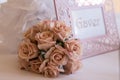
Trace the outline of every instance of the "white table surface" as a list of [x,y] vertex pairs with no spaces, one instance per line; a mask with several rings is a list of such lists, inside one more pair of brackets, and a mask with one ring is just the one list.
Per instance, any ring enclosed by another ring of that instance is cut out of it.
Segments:
[[83,66],[80,70],[73,74],[69,75],[61,75],[57,78],[53,79],[45,78],[42,76],[37,74],[22,70],[19,69],[17,59],[17,54],[0,54],[0,80],[119,80],[119,51],[116,51],[112,52],[101,55],[86,59],[81,62],[83,62]]

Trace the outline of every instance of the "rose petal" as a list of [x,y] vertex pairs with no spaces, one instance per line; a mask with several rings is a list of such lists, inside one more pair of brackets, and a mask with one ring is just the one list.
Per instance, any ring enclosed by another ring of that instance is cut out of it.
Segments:
[[31,71],[38,73],[40,73],[39,70],[39,68],[42,63],[42,62],[38,57],[38,59],[31,61],[30,62],[31,67]]
[[67,55],[66,54],[68,53],[65,49],[58,45],[55,45],[55,49],[50,51],[49,54],[49,60],[50,58],[49,64],[51,65],[55,65],[53,66],[57,65],[55,66],[60,65],[65,65],[67,63],[68,59]]
[[56,48],[61,51],[65,52],[65,54],[68,54],[67,50],[58,45],[55,45]]
[[39,71],[42,72],[43,70],[43,69],[46,65],[46,64],[49,60],[47,58],[46,61],[45,59],[41,65],[40,64]]
[[53,78],[58,76],[59,72],[57,67],[55,66],[46,66],[43,70],[43,75],[46,77]]
[[20,65],[21,69],[29,70],[30,69],[29,66],[30,65],[29,62],[23,59],[19,58]]
[[39,31],[37,27],[38,26],[35,26],[29,29],[24,33],[24,37],[30,39],[32,42],[36,42],[35,37],[35,36]]
[[38,48],[42,50],[47,50],[51,47],[55,45],[55,41],[54,43],[50,43],[38,44]]
[[81,66],[80,62],[78,61],[68,61],[68,63],[64,66],[65,74],[71,74],[78,70]]
[[49,20],[46,20],[42,21],[37,25],[40,31],[41,32],[50,30],[50,21]]
[[25,59],[29,61],[29,59],[30,59],[34,58],[38,56],[38,52],[37,54],[38,50],[38,49],[36,45],[30,42],[30,40],[26,39],[24,40],[23,41],[20,45],[18,53],[18,55],[21,59]]
[[75,53],[73,54],[78,54],[80,57],[81,53],[81,49],[80,42],[77,40],[71,39],[73,40],[69,40],[65,42],[65,48],[70,52]]
[[45,54],[45,58],[49,58],[50,55],[55,48],[56,47],[54,47],[50,48],[50,50]]

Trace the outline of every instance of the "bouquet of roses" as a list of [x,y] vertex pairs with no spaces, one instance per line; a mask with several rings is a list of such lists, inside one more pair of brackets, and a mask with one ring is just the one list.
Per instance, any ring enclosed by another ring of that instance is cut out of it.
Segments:
[[80,43],[78,39],[74,39],[71,31],[71,27],[66,26],[63,22],[57,21],[53,21],[45,20],[32,27],[25,32],[24,37],[21,43],[20,43],[18,52],[19,60],[21,66],[21,70],[22,69],[38,73],[43,75],[46,77],[56,77],[61,73],[66,74],[70,74],[76,71],[80,68],[80,64],[81,48]]

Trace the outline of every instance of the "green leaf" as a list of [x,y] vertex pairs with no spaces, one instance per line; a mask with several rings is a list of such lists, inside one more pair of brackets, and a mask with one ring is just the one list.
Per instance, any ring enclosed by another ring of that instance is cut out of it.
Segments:
[[63,42],[59,40],[58,41],[57,39],[56,44],[61,46],[64,47],[64,42]]
[[46,52],[47,51],[42,50],[38,50],[40,51],[38,52],[40,56],[44,59],[46,58],[44,57]]

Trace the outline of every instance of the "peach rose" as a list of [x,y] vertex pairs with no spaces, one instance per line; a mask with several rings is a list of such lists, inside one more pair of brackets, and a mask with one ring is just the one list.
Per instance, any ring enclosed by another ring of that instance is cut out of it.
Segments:
[[81,57],[81,56],[77,54],[73,54],[72,52],[69,52],[69,54],[67,54],[69,60],[74,61],[80,61]]
[[33,42],[36,43],[35,36],[37,32],[38,34],[39,30],[37,27],[38,26],[33,26],[33,27],[29,29],[24,33],[24,37],[29,39]]
[[36,45],[32,43],[31,43],[29,39],[24,39],[26,40],[23,40],[19,47],[18,55],[21,59],[25,59],[25,60],[29,61],[29,59],[32,59],[38,56],[38,49]]
[[53,66],[58,65],[65,65],[67,63],[68,57],[67,56],[68,52],[60,46],[56,45],[56,46],[51,48],[45,55],[45,58],[49,58],[50,61],[49,62],[50,65],[55,65]]
[[43,61],[41,57],[38,58],[34,60],[30,61],[30,65],[31,71],[38,73],[40,73],[39,68]]
[[40,32],[47,31],[49,31],[51,27],[50,28],[51,21],[49,20],[45,20],[37,24],[37,26]]
[[65,42],[65,48],[70,52],[78,54],[81,54],[81,50],[80,43],[78,40],[71,39],[73,40],[69,40]]
[[47,59],[45,59],[42,63],[39,68],[39,72],[43,72],[43,68],[47,65],[49,60]]
[[30,65],[29,62],[23,59],[19,58],[20,65],[21,69],[29,70],[30,69]]
[[81,63],[78,61],[80,60],[74,61],[69,60],[65,66],[63,67],[64,69],[64,73],[67,74],[71,74],[78,70],[81,66]]
[[59,74],[58,68],[55,66],[46,66],[43,70],[43,75],[46,77],[53,78],[58,76]]
[[66,26],[64,23],[57,21],[55,21],[54,24],[53,31],[60,40],[64,40],[69,37],[71,32],[71,28]]
[[51,47],[55,45],[56,42],[54,40],[54,36],[52,32],[50,31],[45,31],[41,33],[37,33],[35,37],[38,42],[38,48],[42,50],[47,50]]

